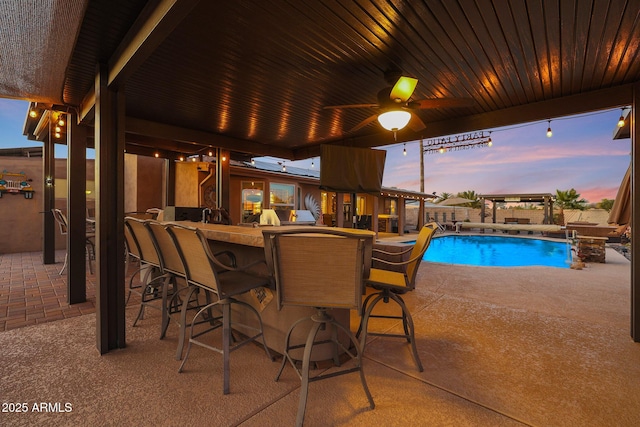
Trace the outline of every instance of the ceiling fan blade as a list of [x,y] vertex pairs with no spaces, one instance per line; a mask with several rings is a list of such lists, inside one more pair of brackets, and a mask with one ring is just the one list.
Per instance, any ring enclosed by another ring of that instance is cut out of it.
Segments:
[[355,132],[368,125],[377,119],[378,115],[374,114],[366,119],[357,124],[357,125],[350,130],[350,132]]
[[418,109],[447,108],[462,107],[469,107],[474,105],[475,101],[470,98],[434,98],[432,99],[427,99],[417,100],[409,102],[408,106],[409,108]]
[[416,114],[412,114],[412,116],[408,124],[408,126],[412,131],[417,132],[418,132],[426,128],[425,124],[420,117]]
[[401,76],[395,84],[392,89],[390,93],[390,99],[397,102],[398,98],[402,103],[406,103],[413,93],[418,82],[418,80],[414,78],[409,77]]
[[339,109],[360,108],[377,108],[379,104],[349,104],[347,105],[340,105],[326,106],[322,108],[324,109]]

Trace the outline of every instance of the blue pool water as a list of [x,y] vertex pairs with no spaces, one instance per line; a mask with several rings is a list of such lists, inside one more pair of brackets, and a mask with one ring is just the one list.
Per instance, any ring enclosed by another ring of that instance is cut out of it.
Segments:
[[515,266],[545,266],[563,268],[569,268],[571,261],[570,247],[564,242],[558,242],[545,240],[511,237],[464,235],[450,235],[434,238],[431,243],[423,259],[429,261],[443,263],[506,267]]

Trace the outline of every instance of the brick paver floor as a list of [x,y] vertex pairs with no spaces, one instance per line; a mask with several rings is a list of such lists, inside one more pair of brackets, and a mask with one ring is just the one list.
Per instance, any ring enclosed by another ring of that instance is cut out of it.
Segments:
[[42,252],[19,253],[13,254],[0,254],[0,332],[22,327],[91,313],[95,312],[95,289],[94,276],[87,271],[87,285],[86,289],[87,301],[83,303],[68,305],[67,297],[66,270],[61,276],[59,273],[64,261],[65,251],[56,251],[56,264],[44,265],[42,259]]

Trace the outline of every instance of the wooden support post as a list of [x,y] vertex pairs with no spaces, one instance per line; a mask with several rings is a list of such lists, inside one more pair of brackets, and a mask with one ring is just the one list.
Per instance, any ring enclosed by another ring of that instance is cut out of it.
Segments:
[[108,70],[106,65],[100,65],[96,74],[95,89],[96,98],[95,109],[96,193],[96,342],[99,353],[104,354],[113,349],[125,347],[124,230],[124,96],[107,86]]
[[68,255],[67,278],[67,300],[69,304],[81,303],[86,301],[86,228],[86,128],[77,125],[76,116],[67,116],[66,120],[67,132],[67,216],[68,223],[67,246]]

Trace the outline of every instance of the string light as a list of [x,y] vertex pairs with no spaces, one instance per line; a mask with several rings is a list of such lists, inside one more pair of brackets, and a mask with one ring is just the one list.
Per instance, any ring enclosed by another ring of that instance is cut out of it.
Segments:
[[157,152],[155,152],[154,155],[155,158],[159,158],[159,153]]
[[314,168],[315,166],[314,161],[312,158],[311,164],[311,168]]
[[251,164],[254,165],[255,165],[255,160],[253,157],[251,160]]
[[551,129],[550,124],[551,120],[548,120],[548,128],[546,134],[547,137],[550,138],[551,138],[553,134]]
[[403,155],[406,156],[407,154],[406,148],[406,144],[407,143],[403,144]]

